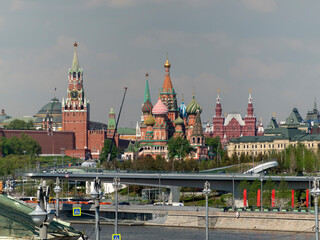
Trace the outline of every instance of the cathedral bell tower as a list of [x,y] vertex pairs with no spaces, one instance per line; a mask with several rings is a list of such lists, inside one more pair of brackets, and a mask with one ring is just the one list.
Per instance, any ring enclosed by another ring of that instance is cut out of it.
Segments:
[[74,55],[72,64],[72,68],[68,72],[68,77],[67,98],[62,100],[62,127],[63,131],[71,131],[75,132],[75,137],[76,149],[88,149],[88,136],[89,114],[89,101],[85,97],[83,85],[83,69],[79,65],[77,54],[77,49],[78,45],[75,41],[74,46]]

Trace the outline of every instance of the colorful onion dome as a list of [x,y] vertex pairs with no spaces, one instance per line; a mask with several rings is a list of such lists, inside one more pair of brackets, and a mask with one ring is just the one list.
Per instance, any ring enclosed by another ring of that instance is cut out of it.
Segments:
[[178,116],[178,118],[174,121],[175,125],[183,125],[184,124],[184,120],[180,118],[182,117]]
[[145,112],[143,113],[147,112],[151,112],[153,107],[152,103],[148,100],[150,99],[147,99],[145,103],[143,104],[142,108],[142,112]]
[[157,101],[156,105],[153,108],[152,113],[156,115],[164,114],[164,115],[168,113],[168,109],[163,103],[159,97],[158,103]]
[[202,108],[197,102],[195,99],[195,98],[194,94],[193,97],[191,101],[187,107],[186,109],[186,113],[189,115],[190,114],[196,114],[199,109],[200,114],[202,112]]
[[151,126],[155,124],[155,119],[152,115],[151,113],[148,118],[144,121],[145,125],[148,125],[146,126],[150,125],[151,125]]
[[183,99],[182,102],[179,108],[179,112],[181,117],[183,118],[187,117],[186,106],[184,103]]

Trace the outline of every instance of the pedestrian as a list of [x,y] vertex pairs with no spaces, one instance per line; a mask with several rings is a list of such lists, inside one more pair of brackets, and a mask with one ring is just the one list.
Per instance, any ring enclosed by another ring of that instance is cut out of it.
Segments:
[[238,210],[236,213],[236,218],[239,218],[240,216],[240,214]]

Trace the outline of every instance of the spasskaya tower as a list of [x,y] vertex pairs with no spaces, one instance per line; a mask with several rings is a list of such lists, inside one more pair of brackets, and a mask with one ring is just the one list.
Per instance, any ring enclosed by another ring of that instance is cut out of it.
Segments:
[[[89,106],[89,102],[85,96],[83,84],[83,69],[80,67],[77,55],[77,49],[78,45],[76,41],[74,44],[74,55],[73,59],[72,66],[68,71],[68,77],[67,98],[62,100],[62,127],[63,131],[71,131],[75,133],[75,145],[76,149],[80,150],[80,149],[84,150],[88,149],[88,134],[90,110]],[[85,154],[86,150],[81,154]]]

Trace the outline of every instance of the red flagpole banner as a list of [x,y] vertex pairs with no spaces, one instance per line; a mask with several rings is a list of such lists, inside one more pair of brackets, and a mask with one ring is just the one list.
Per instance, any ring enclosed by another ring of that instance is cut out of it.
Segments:
[[292,197],[291,202],[292,200],[292,208],[294,208],[294,190],[291,190],[292,195],[291,199]]
[[309,191],[307,188],[306,193],[306,206],[308,209],[309,205]]
[[275,207],[275,191],[273,188],[272,193],[272,207]]
[[260,189],[258,189],[257,196],[257,206],[260,207],[261,206],[260,203]]
[[243,204],[245,208],[247,205],[247,191],[245,188],[243,191]]

